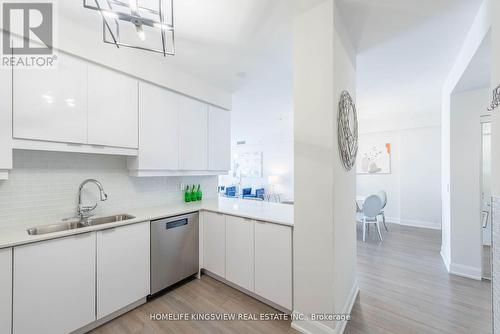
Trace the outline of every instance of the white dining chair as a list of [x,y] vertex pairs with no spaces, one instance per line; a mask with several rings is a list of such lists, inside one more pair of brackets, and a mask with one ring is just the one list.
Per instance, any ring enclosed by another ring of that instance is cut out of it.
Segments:
[[379,196],[382,201],[382,208],[379,214],[382,218],[383,224],[386,231],[388,231],[388,229],[386,223],[386,219],[384,210],[386,206],[387,202],[387,194],[385,191],[381,191],[376,194]]
[[382,243],[383,240],[378,219],[382,208],[383,203],[381,198],[377,195],[371,195],[364,200],[362,211],[362,217],[361,219],[363,235],[363,242],[367,241],[366,240],[366,236],[367,224],[375,224],[380,239]]
[[356,213],[361,213],[362,212],[362,208],[361,210],[360,206],[357,201],[355,202],[356,206]]

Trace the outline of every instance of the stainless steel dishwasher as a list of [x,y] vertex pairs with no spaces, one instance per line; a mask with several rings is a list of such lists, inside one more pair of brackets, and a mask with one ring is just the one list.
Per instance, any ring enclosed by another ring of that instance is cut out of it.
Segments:
[[155,221],[151,221],[151,294],[154,294],[192,275],[197,274],[199,267],[199,213],[193,213],[180,216]]

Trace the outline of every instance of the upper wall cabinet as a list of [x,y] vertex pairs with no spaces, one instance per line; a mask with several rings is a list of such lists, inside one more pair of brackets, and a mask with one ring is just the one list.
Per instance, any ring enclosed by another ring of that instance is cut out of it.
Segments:
[[8,179],[9,172],[12,168],[12,71],[10,70],[4,69],[0,71],[0,180]]
[[[11,72],[5,71],[0,74],[0,98],[0,107],[6,110],[13,110],[13,120],[6,114],[0,117],[0,127],[13,124],[12,128],[0,132],[0,179],[7,177],[12,164],[12,148],[20,149],[124,155],[129,157],[128,166],[131,176],[212,175],[222,174],[230,170],[230,112],[214,107],[202,102],[139,80],[132,77],[61,52],[58,58],[58,68],[43,70],[15,70],[10,84]],[[13,129],[13,136],[8,130]]]
[[179,95],[169,91],[150,84],[139,83],[139,112],[140,118],[139,135],[141,146],[137,157],[129,158],[128,164],[130,171],[156,171],[156,173],[161,173],[161,171],[175,171],[179,169]]
[[117,72],[93,65],[89,65],[88,70],[88,144],[97,145],[128,148],[138,148],[138,81],[130,77],[121,74]]
[[231,121],[230,112],[213,106],[209,106],[208,121],[208,142],[209,170],[218,171],[227,171],[231,169]]
[[179,127],[180,131],[179,142],[179,158],[180,170],[189,171],[204,171],[208,170],[208,147],[207,143],[208,137],[208,105],[186,97],[180,96],[179,113]]
[[13,117],[13,138],[73,143],[87,143],[87,64],[78,59],[61,53],[58,59],[58,65],[56,69],[38,70],[14,70],[13,95],[14,102]]
[[185,175],[216,175],[229,171],[231,154],[230,149],[230,112],[206,104],[165,89],[149,84],[141,82],[139,86],[139,139],[140,145],[137,157],[129,157],[128,166],[131,176],[143,177],[156,176]]
[[138,80],[103,67],[98,66],[61,52],[58,56],[57,68],[42,70],[14,70],[12,90],[13,102],[13,148],[22,149],[129,155],[137,155],[138,143]]

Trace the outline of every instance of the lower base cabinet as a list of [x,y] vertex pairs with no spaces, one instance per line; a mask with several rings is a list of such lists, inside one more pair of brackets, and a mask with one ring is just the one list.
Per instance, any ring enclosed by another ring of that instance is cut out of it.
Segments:
[[96,320],[95,311],[95,241],[95,233],[86,233],[79,235],[21,246],[14,247],[13,318],[13,334],[66,334],[78,329]]
[[226,230],[225,215],[219,213],[207,212],[203,212],[203,232],[204,236],[203,249],[203,268],[223,278],[226,278],[226,262],[225,258],[226,250],[225,236]]
[[254,221],[237,217],[226,216],[226,280],[227,280],[245,289],[254,292]]
[[289,310],[293,310],[292,299],[292,231],[291,227],[284,226],[268,223],[256,222],[255,227],[255,293],[260,296]]
[[121,309],[149,295],[150,291],[150,223],[146,222],[97,232],[97,319],[100,319]]
[[12,248],[6,249],[0,249],[0,333],[11,333],[12,299]]
[[293,310],[292,285],[292,227],[280,225],[209,212],[204,212],[203,227],[203,253],[204,260],[203,268],[230,282],[267,300],[284,310]]
[[[10,268],[10,263],[14,264],[13,274],[14,279],[10,289],[13,293],[13,334],[67,334],[93,323],[130,305],[149,295],[150,291],[150,222],[145,222],[125,226],[15,247],[13,251],[13,261],[8,252],[0,251],[0,289],[8,285],[12,275],[4,273],[3,268]],[[10,314],[3,313],[4,291],[0,291],[0,333],[10,333]],[[4,315],[9,321],[8,325],[4,323]],[[9,311],[11,298],[7,298]]]

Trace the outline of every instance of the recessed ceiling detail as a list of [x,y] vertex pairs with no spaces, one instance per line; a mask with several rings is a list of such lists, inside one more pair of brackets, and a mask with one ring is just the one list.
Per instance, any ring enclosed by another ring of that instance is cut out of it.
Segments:
[[175,54],[174,19],[173,0],[84,0],[84,7],[98,11],[101,15],[103,20],[103,42],[113,44],[118,48],[122,46],[159,53],[165,56]]

